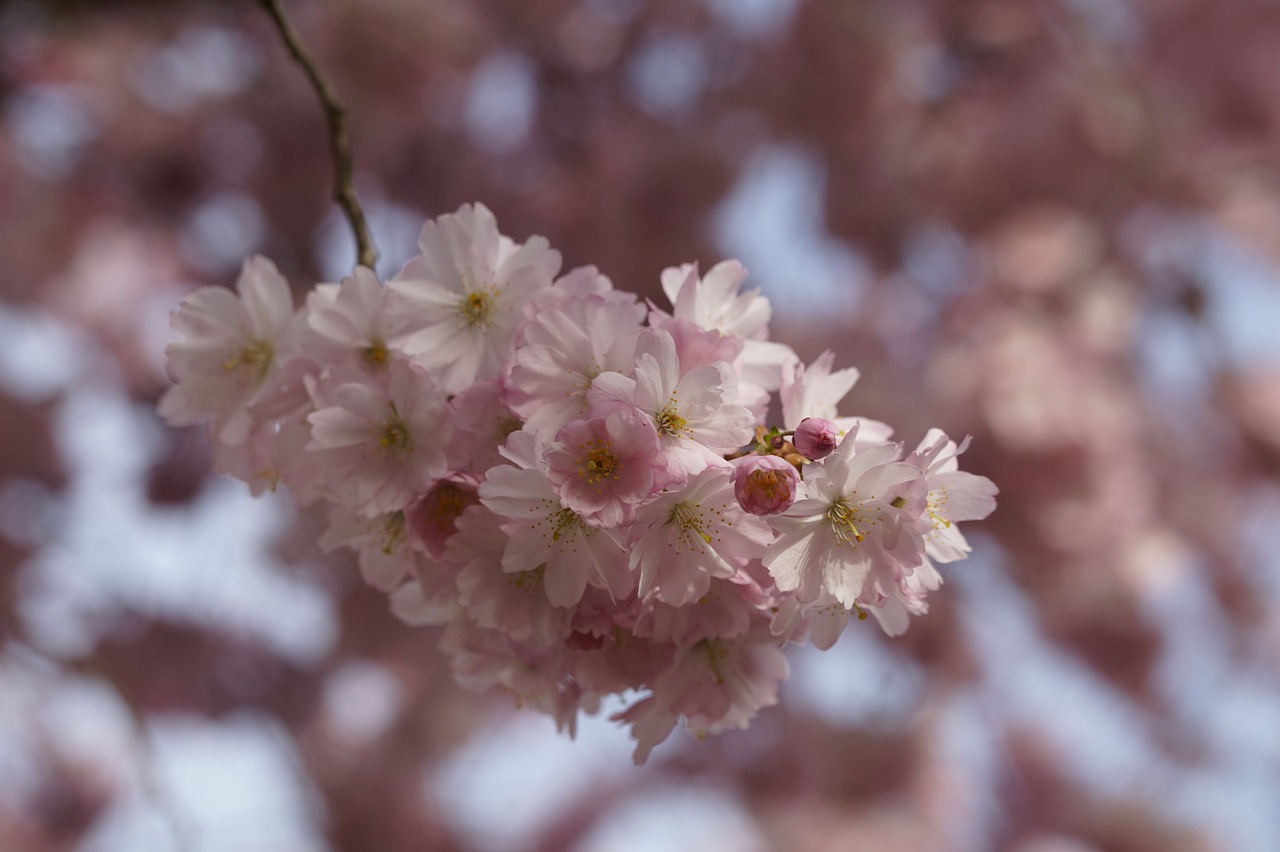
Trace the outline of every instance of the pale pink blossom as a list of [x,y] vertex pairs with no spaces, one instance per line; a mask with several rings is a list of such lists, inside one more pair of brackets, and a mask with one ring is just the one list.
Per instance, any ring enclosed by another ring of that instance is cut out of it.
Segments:
[[905,632],[909,625],[910,616],[922,615],[928,612],[927,594],[941,586],[942,578],[927,556],[911,572],[896,576],[894,584],[885,589],[878,589],[880,600],[862,604],[862,612],[868,612],[875,617],[883,632],[890,636],[898,636]]
[[739,292],[748,272],[741,263],[731,260],[718,263],[703,276],[699,277],[696,264],[686,264],[664,270],[661,276],[662,287],[672,306],[672,315],[680,319],[685,319],[704,329],[749,338],[765,336],[772,310],[768,300],[760,295],[758,290]]
[[634,407],[648,418],[658,435],[668,471],[676,481],[693,475],[710,465],[725,466],[724,456],[751,441],[755,418],[748,409],[733,402],[737,395],[736,377],[727,362],[717,362],[682,372],[671,334],[657,329],[642,334],[636,345],[635,379],[617,373],[603,373],[593,383],[587,397],[594,410],[607,411]]
[[838,417],[837,409],[840,402],[852,388],[860,376],[859,370],[853,367],[833,371],[834,353],[828,350],[824,352],[808,366],[798,362],[791,363],[781,385],[780,394],[784,427],[788,429],[796,429],[804,419],[810,417],[836,421]]
[[416,560],[420,558],[411,545],[405,513],[397,511],[369,517],[339,504],[331,504],[328,519],[329,525],[317,542],[327,552],[344,546],[356,551],[362,577],[371,585],[383,591],[390,591],[400,586],[412,573]]
[[636,340],[646,311],[632,296],[608,293],[567,300],[558,308],[541,310],[523,329],[525,344],[517,351],[508,381],[513,409],[526,420],[528,428],[550,441],[564,425],[588,415],[587,392],[596,376],[609,371],[630,372],[633,366]]
[[617,411],[606,416],[572,422],[561,431],[547,453],[548,477],[556,489],[562,504],[580,515],[590,523],[604,527],[614,527],[630,522],[639,503],[662,484],[665,468],[658,436],[652,424],[637,412]]
[[450,432],[442,395],[425,374],[400,361],[391,366],[387,387],[368,381],[343,381],[326,394],[327,403],[309,416],[313,438],[308,446],[317,465],[323,466],[327,490],[339,501],[369,516],[403,509],[447,472],[445,450]]
[[664,490],[637,511],[633,530],[639,532],[631,550],[631,567],[640,569],[639,594],[643,597],[650,595],[673,606],[683,606],[696,602],[707,593],[712,577],[732,578],[740,565],[758,554],[763,546],[773,539],[772,531],[763,521],[744,512],[736,501],[731,469],[718,467],[707,469],[691,478],[684,486]]
[[516,641],[531,640],[543,645],[552,645],[566,638],[570,630],[571,610],[554,604],[549,599],[545,585],[546,570],[544,564],[521,572],[505,572],[501,564],[507,545],[506,537],[498,529],[498,519],[485,506],[472,506],[457,519],[457,533],[449,539],[444,560],[460,569],[457,582],[461,602],[469,617],[481,627],[503,631]]
[[253,425],[247,409],[279,362],[279,351],[294,320],[292,297],[287,283],[270,260],[256,255],[245,260],[236,285],[238,295],[222,287],[204,287],[189,294],[172,318],[172,328],[180,338],[167,345],[168,369],[175,383],[160,400],[158,413],[173,425],[186,425],[210,419],[216,440],[230,444],[243,443]]
[[958,522],[983,519],[993,511],[998,490],[990,479],[959,470],[958,457],[968,447],[968,437],[958,446],[940,430],[935,428],[929,431],[908,461],[922,468],[928,485],[927,502],[924,515],[932,525],[925,538],[926,551],[931,558],[944,563],[966,558],[971,549],[958,526]]
[[743,635],[750,629],[756,614],[764,610],[770,603],[768,595],[746,572],[739,571],[729,578],[711,578],[706,591],[691,605],[672,606],[654,597],[639,606],[631,628],[637,635],[658,641],[687,645],[702,639],[731,638]]
[[[814,601],[803,603],[793,594],[783,595],[778,603],[771,624],[771,630],[782,642],[798,642],[807,638],[818,650],[828,650],[836,643],[848,625],[852,616],[851,610],[824,589]],[[865,611],[858,609],[859,619],[866,619]]]
[[314,290],[307,299],[306,321],[308,326],[321,340],[318,355],[331,363],[340,363],[373,373],[385,375],[395,354],[387,345],[392,333],[388,307],[388,290],[381,284],[373,271],[363,266],[359,266],[337,286],[325,285]]
[[906,572],[920,563],[924,544],[914,525],[924,508],[926,486],[919,467],[897,461],[901,448],[892,444],[855,451],[856,434],[849,434],[831,456],[806,468],[807,498],[797,501],[785,514],[769,516],[769,521],[781,535],[766,551],[763,561],[781,591],[795,591],[800,602],[812,602],[824,589],[849,609],[854,606],[872,569],[877,566],[894,573]]
[[[943,581],[932,562],[958,559],[970,550],[957,523],[983,517],[994,507],[995,485],[958,467],[959,446],[935,429],[907,459],[884,423],[839,415],[838,406],[857,378],[857,370],[836,370],[831,352],[805,366],[789,347],[768,341],[769,304],[744,286],[745,268],[727,261],[700,277],[692,264],[663,272],[671,314],[618,290],[594,267],[582,267],[553,282],[560,258],[540,237],[519,245],[499,234],[490,211],[476,204],[427,224],[415,259],[385,289],[370,269],[359,268],[339,284],[319,284],[293,313],[288,288],[268,261],[251,258],[240,277],[240,296],[213,288],[197,291],[173,319],[180,338],[170,349],[175,386],[161,408],[175,423],[211,419],[214,464],[261,490],[286,485],[297,501],[329,511],[322,547],[350,547],[367,582],[389,593],[391,612],[410,625],[444,625],[441,647],[458,682],[477,688],[502,686],[573,734],[579,712],[596,712],[603,696],[649,693],[618,717],[631,726],[640,761],[680,723],[699,736],[746,725],[760,708],[773,703],[787,668],[781,647],[802,640],[829,649],[852,619],[874,618],[890,636],[903,632]],[[799,456],[738,455],[778,406]]]
[[391,342],[424,369],[439,370],[439,385],[448,394],[463,392],[478,379],[496,379],[513,352],[514,335],[524,317],[523,307],[539,290],[549,288],[562,260],[543,237],[533,237],[520,246],[499,233],[494,216],[484,205],[465,205],[456,212],[426,223],[419,241],[421,251],[388,286],[398,321],[397,335]]
[[628,568],[628,557],[612,531],[589,525],[583,516],[563,504],[545,471],[545,448],[535,446],[537,439],[530,433],[518,433],[512,436],[509,454],[515,464],[492,469],[480,489],[480,500],[500,518],[501,529],[509,536],[501,561],[504,572],[523,572],[542,568],[544,584],[548,598],[555,606],[565,607],[577,605],[589,583],[607,590],[614,599],[626,598],[635,587],[635,580]]
[[671,665],[653,680],[652,695],[612,718],[630,723],[637,745],[634,757],[636,764],[644,763],[653,747],[666,739],[681,718],[691,732],[700,737],[734,728],[745,728],[760,709],[776,703],[778,686],[787,677],[788,667],[785,658],[770,636],[750,636],[731,639],[704,639],[680,649]]
[[756,290],[740,291],[748,272],[738,261],[725,261],[713,267],[705,276],[699,277],[696,265],[689,264],[664,270],[661,279],[664,291],[673,306],[672,315],[679,320],[686,320],[705,330],[739,338],[740,355],[736,361],[740,380],[740,404],[752,406],[751,399],[779,390],[787,366],[798,359],[791,347],[768,340],[768,323],[772,310],[768,301]]
[[499,381],[479,381],[468,389],[449,400],[449,420],[453,428],[453,436],[448,449],[449,466],[452,470],[469,472],[475,477],[482,477],[491,467],[505,463],[500,451],[508,436],[522,428],[524,423],[508,404],[508,394]]

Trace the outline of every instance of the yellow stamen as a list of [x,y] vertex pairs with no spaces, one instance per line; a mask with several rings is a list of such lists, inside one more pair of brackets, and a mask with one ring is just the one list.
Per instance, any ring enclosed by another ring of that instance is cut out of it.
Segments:
[[864,515],[857,505],[844,498],[833,503],[827,512],[827,517],[831,523],[832,529],[841,544],[851,541],[861,543],[867,535],[859,529],[859,524],[865,525],[869,522],[873,524],[878,522]]
[[376,531],[381,536],[381,550],[386,555],[391,555],[405,540],[407,536],[406,518],[403,511],[397,511],[387,515],[383,518]]
[[657,416],[657,431],[664,436],[677,436],[688,431],[687,420],[678,414],[673,401],[661,410]]
[[713,536],[704,531],[702,525],[703,517],[699,507],[684,503],[678,503],[673,508],[669,521],[680,526],[681,536],[690,532],[694,533],[707,544],[711,544]]
[[617,479],[619,475],[617,457],[611,452],[611,444],[606,441],[598,441],[592,440],[584,443],[579,449],[586,453],[578,474],[585,479],[587,483],[593,485],[607,479]]
[[360,357],[366,367],[375,370],[385,369],[389,362],[390,354],[385,342],[380,339],[376,338],[371,341],[370,345],[360,350]]
[[223,364],[224,370],[228,372],[247,371],[256,383],[265,379],[272,363],[274,353],[272,344],[266,341],[253,340],[249,342]]
[[413,449],[413,441],[407,426],[399,417],[395,405],[391,403],[390,407],[392,418],[381,424],[378,445],[388,452],[395,454],[405,454]]
[[459,300],[456,308],[465,328],[487,327],[492,323],[493,315],[496,308],[496,287],[471,291]]

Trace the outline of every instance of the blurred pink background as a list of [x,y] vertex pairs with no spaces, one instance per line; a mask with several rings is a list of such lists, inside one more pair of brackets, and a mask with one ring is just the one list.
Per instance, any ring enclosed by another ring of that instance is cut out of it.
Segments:
[[245,254],[267,253],[302,293],[349,270],[355,248],[330,195],[328,146],[315,98],[256,3],[12,1],[0,5],[0,850],[495,850],[919,850],[1075,852],[1280,849],[1280,565],[1273,542],[1280,517],[1280,7],[1264,0],[861,0],[335,0],[284,5],[348,108],[359,188],[389,275],[412,253],[423,220],[483,200],[512,237],[544,234],[572,266],[594,262],[619,286],[656,298],[663,266],[739,257],[775,307],[774,335],[811,359],[828,346],[864,373],[848,404],[893,424],[912,446],[931,425],[974,438],[965,465],[1001,486],[998,512],[970,528],[975,556],[948,567],[930,613],[896,641],[856,622],[830,653],[796,652],[781,701],[745,731],[700,742],[678,733],[637,771],[624,730],[596,718],[571,743],[504,694],[472,695],[454,687],[432,631],[400,626],[346,558],[317,551],[318,520],[210,474],[202,434],[168,429],[156,418],[169,313],[193,286],[231,283]]

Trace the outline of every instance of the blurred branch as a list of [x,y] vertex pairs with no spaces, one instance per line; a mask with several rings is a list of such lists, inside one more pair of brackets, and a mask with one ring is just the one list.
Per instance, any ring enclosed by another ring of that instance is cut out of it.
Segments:
[[285,15],[277,0],[258,0],[260,4],[273,20],[291,56],[302,68],[322,104],[328,128],[334,167],[334,181],[333,198],[343,211],[355,236],[358,263],[371,268],[375,266],[378,255],[363,211],[354,188],[352,159],[349,140],[346,129],[346,111],[339,101],[333,89],[320,72],[314,60],[302,45],[297,33]]

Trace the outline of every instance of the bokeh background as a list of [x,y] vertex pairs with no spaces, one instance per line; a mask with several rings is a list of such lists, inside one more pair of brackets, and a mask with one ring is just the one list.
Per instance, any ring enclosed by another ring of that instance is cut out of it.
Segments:
[[193,286],[231,283],[245,254],[267,253],[303,293],[350,270],[354,244],[332,203],[327,142],[316,100],[255,2],[19,2],[0,3],[0,850],[259,851],[325,850],[1010,850],[1014,852],[1275,852],[1280,837],[1280,327],[1280,7],[1268,0],[297,0],[284,6],[349,109],[358,181],[388,275],[412,252],[423,220],[479,199],[511,236],[546,235],[571,266],[594,262],[621,287],[655,297],[663,266],[740,257],[775,307],[774,335],[810,359],[827,347],[864,373],[844,409],[890,421],[911,445],[933,424],[974,439],[965,466],[1000,484],[998,512],[971,529],[974,557],[948,567],[930,614],[895,641],[856,621],[830,653],[799,649],[780,701],[746,731],[699,742],[679,732],[637,771],[624,730],[587,719],[574,743],[503,694],[471,695],[453,686],[432,631],[400,626],[346,558],[317,552],[318,520],[211,474],[200,430],[171,431],[156,418],[169,313]]

